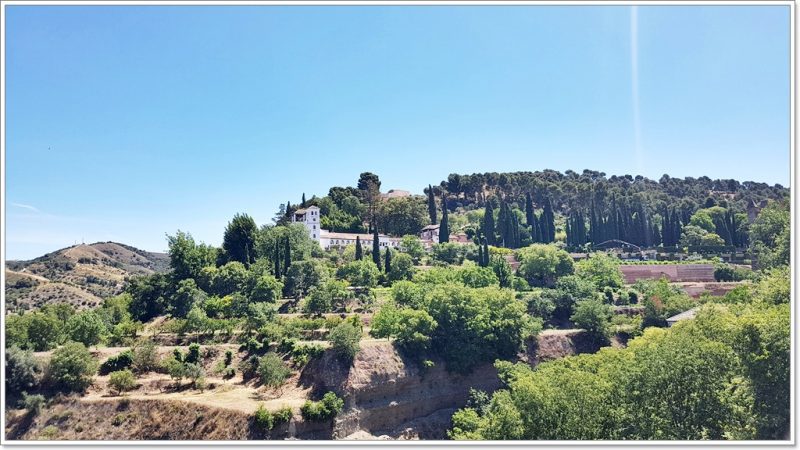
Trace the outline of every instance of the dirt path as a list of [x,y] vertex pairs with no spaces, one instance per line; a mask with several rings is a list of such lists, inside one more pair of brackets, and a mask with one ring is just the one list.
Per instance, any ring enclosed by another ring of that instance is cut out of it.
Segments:
[[188,387],[188,383],[185,379],[182,384],[184,388],[177,391],[170,391],[173,381],[165,374],[149,374],[136,380],[140,385],[136,390],[128,393],[123,397],[110,394],[107,386],[108,376],[99,376],[95,378],[95,384],[80,401],[93,402],[117,398],[124,398],[150,400],[171,400],[182,401],[238,411],[251,414],[262,404],[269,410],[273,411],[288,405],[296,414],[308,397],[310,388],[301,388],[298,383],[299,375],[295,373],[280,390],[276,390],[244,384],[239,377],[229,380],[209,376],[206,381],[209,388],[202,392]]

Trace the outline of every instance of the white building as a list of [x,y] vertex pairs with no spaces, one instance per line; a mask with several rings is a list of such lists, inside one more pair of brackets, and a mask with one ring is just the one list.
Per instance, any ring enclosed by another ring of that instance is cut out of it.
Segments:
[[309,206],[311,207],[296,210],[293,214],[291,220],[292,223],[301,223],[305,225],[309,233],[309,236],[315,241],[320,242],[320,236],[321,232],[320,227],[320,209],[316,206]]
[[[355,244],[358,237],[363,249],[371,250],[373,245],[373,234],[346,233],[332,232],[326,230],[322,230],[320,244],[323,249],[336,248],[344,247],[350,244]],[[379,244],[380,248],[400,248],[401,239],[380,234],[379,237]]]
[[[349,244],[355,244],[358,237],[362,246],[366,249],[371,249],[373,244],[373,234],[343,233],[331,232],[320,228],[320,209],[316,206],[309,206],[309,207],[297,210],[292,214],[291,223],[301,223],[307,228],[310,238],[319,243],[323,249],[328,249],[334,247],[343,247]],[[399,248],[401,239],[390,237],[386,235],[379,235],[379,244],[381,248]]]

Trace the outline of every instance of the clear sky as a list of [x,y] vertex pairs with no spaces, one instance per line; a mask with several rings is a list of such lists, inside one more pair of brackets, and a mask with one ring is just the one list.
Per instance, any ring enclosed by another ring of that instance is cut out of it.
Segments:
[[280,203],[299,202],[302,193],[324,195],[331,185],[353,185],[362,170],[378,173],[385,187],[419,192],[453,173],[586,169],[621,175],[731,178],[789,185],[790,10],[788,6],[504,6],[326,7],[8,6],[6,10],[6,164],[7,259],[30,258],[74,243],[113,240],[156,252],[166,249],[165,234],[184,229],[208,244],[220,244],[224,226],[236,212],[249,212],[259,224],[269,223]]

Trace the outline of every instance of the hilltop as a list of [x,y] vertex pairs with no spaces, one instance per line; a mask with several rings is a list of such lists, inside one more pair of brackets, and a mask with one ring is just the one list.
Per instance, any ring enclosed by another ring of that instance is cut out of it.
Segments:
[[122,291],[125,279],[132,276],[145,275],[167,271],[169,264],[168,254],[144,251],[124,244],[111,242],[100,242],[92,244],[81,244],[61,249],[27,261],[6,261],[6,307],[8,311],[36,308],[55,302],[67,302],[79,308],[99,306],[103,298],[118,294]]

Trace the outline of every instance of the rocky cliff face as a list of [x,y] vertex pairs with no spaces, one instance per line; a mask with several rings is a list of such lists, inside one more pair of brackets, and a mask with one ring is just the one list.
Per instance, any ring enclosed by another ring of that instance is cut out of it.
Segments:
[[434,367],[424,368],[417,362],[406,358],[387,342],[370,343],[362,349],[351,367],[345,367],[329,354],[309,366],[301,379],[314,384],[315,391],[323,392],[332,390],[345,398],[345,411],[336,418],[333,429],[333,439],[374,439],[381,436],[394,439],[443,439],[453,411],[466,403],[470,388],[492,391],[498,388],[500,383],[495,370],[491,364],[481,366],[468,375],[449,374],[441,361],[436,361]]
[[[492,392],[500,387],[500,381],[492,364],[481,365],[468,375],[448,373],[443,362],[436,360],[433,367],[425,368],[417,361],[405,357],[388,342],[373,342],[361,348],[352,366],[346,366],[329,354],[309,365],[301,377],[301,382],[311,386],[319,396],[328,391],[334,391],[345,399],[345,410],[333,421],[333,439],[446,439],[446,430],[450,428],[452,412],[466,405],[470,388]],[[526,352],[520,355],[520,360],[535,365],[544,361],[597,350],[588,342],[583,332],[578,330],[560,330],[542,333],[534,342],[528,343]]]

